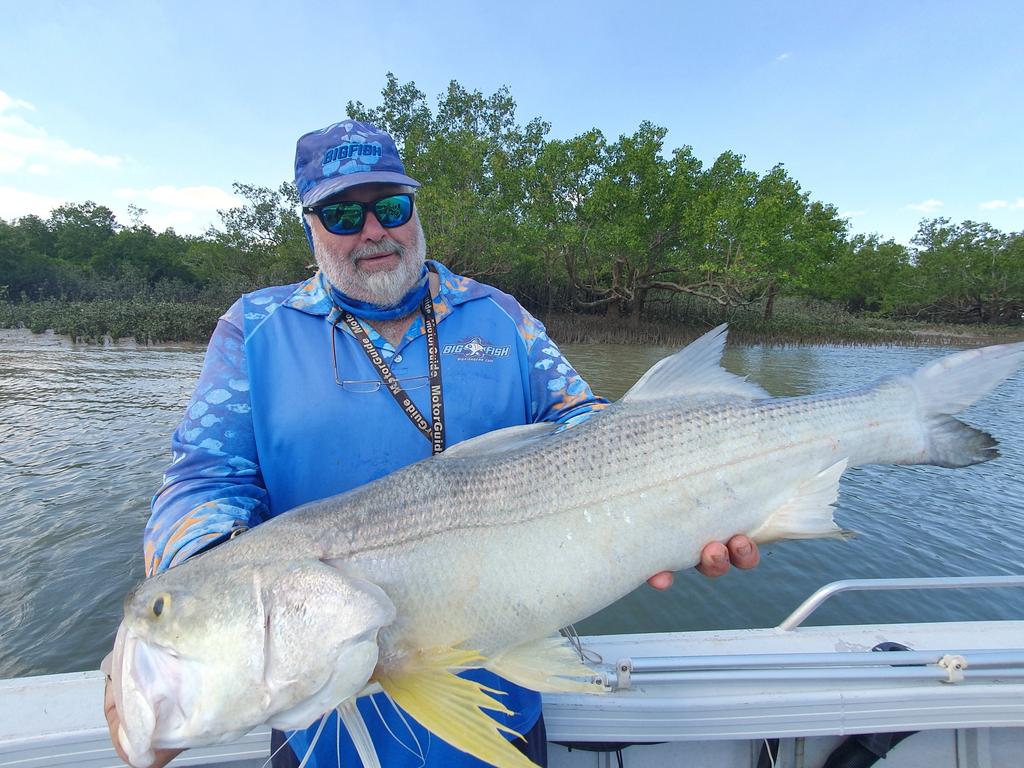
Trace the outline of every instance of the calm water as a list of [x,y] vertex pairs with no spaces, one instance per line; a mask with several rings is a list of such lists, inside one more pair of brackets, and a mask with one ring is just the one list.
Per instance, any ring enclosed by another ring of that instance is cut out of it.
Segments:
[[[168,455],[168,439],[200,370],[203,350],[197,347],[82,346],[57,337],[0,330],[0,678],[95,668],[112,643],[123,595],[141,575],[141,538],[149,503]],[[766,548],[760,568],[711,581],[692,572],[681,575],[668,594],[644,588],[577,627],[587,633],[774,626],[821,583],[841,578],[1024,573],[1024,412],[1024,378],[1021,374],[967,414],[967,420],[1000,437],[1002,458],[964,471],[922,467],[872,467],[852,470],[844,477],[837,516],[840,524],[863,534],[852,541],[785,542]],[[934,349],[815,347],[772,348],[729,349],[725,366],[764,385],[774,395],[795,395],[866,382],[885,374],[911,368],[944,352]],[[849,595],[837,597],[816,615],[821,623],[1023,617],[1024,589],[985,592]],[[597,390],[614,398],[622,394],[644,370],[671,350],[603,345],[572,345],[564,350]]]

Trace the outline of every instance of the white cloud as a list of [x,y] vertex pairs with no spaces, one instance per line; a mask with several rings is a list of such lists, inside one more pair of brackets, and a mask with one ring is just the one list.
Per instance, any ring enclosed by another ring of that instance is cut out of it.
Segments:
[[0,150],[0,173],[11,173],[20,169],[24,164],[23,159],[5,153]]
[[791,58],[793,54],[790,52],[784,52],[776,57],[775,60],[777,62],[781,62],[787,60]]
[[30,103],[23,100],[13,98],[0,89],[0,113],[12,108],[30,111],[35,111],[35,106]]
[[122,157],[100,154],[88,149],[77,147],[63,139],[50,136],[45,129],[31,124],[16,112],[34,112],[34,106],[0,91],[0,173],[16,173],[22,171],[34,174],[50,172],[65,166],[82,166],[112,169],[120,166],[123,161]]
[[[143,221],[157,232],[172,228],[180,234],[203,235],[210,226],[219,222],[217,210],[242,205],[244,201],[216,187],[207,186],[181,187],[162,185],[146,190],[123,188],[115,190],[114,196],[124,204],[111,206],[118,222],[128,226],[132,220],[127,204],[133,204],[145,210]],[[11,220],[32,214],[47,218],[53,209],[69,201],[22,190],[9,186],[0,186],[0,219]]]
[[866,214],[867,212],[863,210],[852,210],[850,211],[842,211],[838,213],[839,218],[854,218],[862,216]]
[[148,189],[118,188],[114,193],[118,198],[130,201],[145,207],[144,203],[155,203],[161,205],[195,211],[215,212],[219,209],[226,209],[242,205],[244,200],[218,187],[207,186],[176,187],[169,185],[161,185]]
[[172,227],[178,234],[201,234],[205,232],[211,222],[198,219],[195,213],[191,211],[175,210],[164,213],[148,213],[143,217],[146,223],[156,232],[161,232]]
[[67,201],[61,199],[20,190],[13,187],[1,186],[0,191],[0,219],[11,220],[28,215],[36,215],[44,218],[49,216],[51,210]]
[[244,200],[218,187],[210,186],[177,187],[170,185],[160,185],[149,189],[119,188],[114,190],[113,196],[125,203],[125,208],[117,213],[119,221],[127,222],[131,219],[127,214],[127,204],[133,204],[147,211],[142,220],[156,231],[162,231],[172,226],[180,234],[203,234],[209,226],[220,221],[216,211],[244,205]]
[[931,213],[944,205],[943,201],[934,199],[929,199],[920,203],[912,204],[908,204],[905,208],[926,213]]
[[1024,197],[1021,197],[1012,202],[1000,199],[988,201],[979,205],[981,209],[991,210],[998,209],[1020,209],[1024,208]]

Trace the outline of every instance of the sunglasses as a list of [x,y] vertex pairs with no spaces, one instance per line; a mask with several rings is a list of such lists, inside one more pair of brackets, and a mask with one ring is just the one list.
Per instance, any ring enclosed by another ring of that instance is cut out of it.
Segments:
[[406,224],[411,218],[413,210],[413,194],[401,193],[386,196],[368,203],[353,201],[336,202],[316,207],[303,207],[303,213],[315,213],[326,230],[336,235],[349,235],[361,232],[365,223],[367,210],[372,210],[381,226],[390,229]]

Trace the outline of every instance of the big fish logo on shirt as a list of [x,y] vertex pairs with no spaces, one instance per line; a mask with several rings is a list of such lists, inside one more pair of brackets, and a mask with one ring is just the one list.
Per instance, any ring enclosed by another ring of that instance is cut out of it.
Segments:
[[442,350],[442,354],[453,355],[459,360],[477,362],[493,362],[494,359],[508,357],[511,351],[511,345],[497,346],[491,344],[480,336],[471,336],[455,344],[445,345]]
[[381,159],[383,150],[380,141],[373,141],[367,142],[362,136],[354,135],[339,144],[328,149],[324,154],[322,165],[323,175],[326,177],[336,173],[345,174],[370,171],[375,164]]

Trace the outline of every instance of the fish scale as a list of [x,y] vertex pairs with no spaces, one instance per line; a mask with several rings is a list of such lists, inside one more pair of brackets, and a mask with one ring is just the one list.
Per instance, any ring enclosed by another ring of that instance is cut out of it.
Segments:
[[[863,394],[694,408],[684,401],[637,410],[612,406],[607,413],[519,457],[495,483],[534,511],[518,515],[514,526],[478,498],[479,519],[409,539],[384,559],[365,552],[349,559],[354,571],[385,588],[406,620],[402,626],[382,632],[382,647],[398,654],[406,648],[462,644],[491,654],[504,645],[537,638],[585,617],[625,594],[655,570],[675,570],[698,561],[702,543],[753,530],[787,500],[792,488],[848,455],[872,462],[870,446],[888,446],[876,460],[892,461],[894,450],[910,461],[923,449],[920,430],[906,428],[912,420],[900,415],[903,398],[897,390],[884,396]],[[449,469],[445,461],[418,464],[403,481],[427,489]],[[589,585],[560,600],[523,602],[522,594],[540,594],[551,580]],[[557,497],[536,482],[533,467],[554,466],[557,459],[559,486],[575,489]],[[462,471],[466,480],[479,481],[486,458],[473,458]],[[871,429],[844,429],[848,425],[860,425],[883,409],[894,415]],[[454,602],[468,620],[454,623],[443,606]],[[440,576],[434,573],[438,561],[461,564]],[[615,459],[595,473],[593,458],[613,455]],[[629,439],[643,433],[644,443]],[[723,495],[732,499],[724,509]]]

